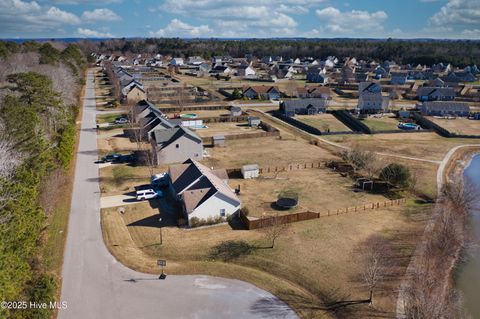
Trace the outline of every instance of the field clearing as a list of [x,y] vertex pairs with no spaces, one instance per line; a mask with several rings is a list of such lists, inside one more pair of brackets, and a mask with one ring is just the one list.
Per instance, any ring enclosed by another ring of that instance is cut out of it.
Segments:
[[314,127],[322,131],[330,130],[332,132],[339,132],[352,131],[340,121],[336,119],[333,115],[329,114],[319,114],[315,115],[296,115],[294,118],[304,123]]
[[414,157],[431,160],[442,160],[449,149],[457,145],[466,144],[479,143],[480,139],[471,139],[445,138],[441,137],[435,133],[397,133],[393,134],[377,134],[371,135],[361,134],[363,135],[324,136],[321,138],[344,145],[351,147],[356,146],[360,146],[365,150],[388,153],[397,155]]
[[[343,209],[356,206],[363,207],[363,204],[369,204],[373,202],[382,202],[387,200],[384,196],[362,192],[356,193],[352,191],[353,180],[330,170],[326,168],[319,168],[315,169],[304,169],[287,172],[263,174],[260,178],[254,180],[230,179],[230,188],[236,188],[239,184],[241,190],[240,197],[243,206],[248,208],[250,216],[260,217],[266,215],[273,215],[277,213],[284,214],[295,212],[311,211],[316,212],[325,213],[329,210]],[[297,207],[286,211],[281,211],[275,210],[273,205],[281,192],[287,190],[297,192],[299,201]]]
[[[227,224],[206,228],[187,230],[170,227],[162,228],[162,244],[159,246],[160,235],[158,217],[158,212],[145,203],[127,206],[124,214],[120,214],[114,209],[106,209],[102,211],[102,226],[106,243],[113,255],[128,267],[150,273],[159,273],[155,262],[158,257],[168,260],[167,274],[208,274],[240,279],[248,281],[275,294],[299,312],[303,318],[328,318],[329,314],[324,312],[319,306],[327,302],[366,299],[369,295],[360,278],[361,265],[358,261],[358,255],[354,253],[357,247],[373,234],[380,234],[389,240],[396,255],[395,264],[389,269],[393,275],[379,286],[375,294],[375,308],[364,305],[347,307],[335,313],[336,317],[347,318],[354,313],[356,318],[370,318],[379,313],[388,317],[394,317],[396,294],[399,283],[398,276],[403,273],[408,263],[408,256],[413,250],[415,246],[411,235],[421,229],[423,214],[402,207],[329,217],[291,224],[286,234],[279,239],[274,249],[265,249],[269,246],[261,231],[233,231]],[[225,262],[212,258],[212,249],[217,245],[228,240],[243,241],[255,248],[248,254],[242,255]]]
[[480,135],[480,120],[470,120],[466,118],[446,119],[441,119],[433,117],[427,117],[428,119],[446,129],[452,133],[470,135]]
[[371,129],[375,131],[393,130],[397,130],[399,131],[401,130],[397,126],[399,122],[398,119],[391,117],[384,117],[378,118],[370,116],[366,119],[361,119],[360,121],[364,123],[366,125]]
[[260,132],[264,132],[264,130],[260,128],[250,127],[247,122],[223,122],[221,123],[204,123],[209,128],[199,129],[191,129],[201,137],[209,137],[219,135],[226,135],[247,134],[251,134]]
[[257,164],[261,166],[271,166],[324,161],[337,158],[329,152],[319,147],[309,144],[305,140],[298,138],[292,138],[264,137],[265,138],[243,139],[226,141],[226,147],[208,148],[209,156],[202,161],[209,167],[238,168],[242,165],[249,164]]

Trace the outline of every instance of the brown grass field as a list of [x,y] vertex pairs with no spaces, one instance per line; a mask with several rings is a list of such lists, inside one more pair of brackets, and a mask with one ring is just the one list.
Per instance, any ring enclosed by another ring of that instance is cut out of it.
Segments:
[[217,135],[226,135],[247,134],[251,133],[264,132],[261,128],[249,127],[247,122],[227,122],[223,123],[208,123],[204,124],[209,128],[199,129],[193,129],[200,137],[209,137]]
[[348,207],[360,206],[374,202],[381,202],[386,200],[385,196],[366,193],[356,193],[352,191],[353,181],[349,178],[343,177],[339,174],[325,168],[304,169],[287,172],[264,174],[257,180],[230,179],[230,186],[234,188],[240,185],[241,190],[240,197],[243,206],[248,208],[249,212],[249,216],[261,217],[265,215],[273,215],[279,212],[272,205],[277,199],[279,194],[284,191],[294,191],[298,194],[299,200],[299,205],[295,208],[281,214],[293,212],[311,211],[325,213],[329,210],[344,209]]
[[476,135],[480,136],[480,121],[476,120],[470,120],[466,118],[446,119],[441,119],[433,117],[426,117],[430,120],[451,132],[452,133],[468,135]]
[[292,139],[273,137],[266,137],[262,138],[231,140],[226,142],[226,147],[218,148],[209,148],[207,152],[211,155],[203,160],[209,166],[229,168],[238,168],[242,165],[249,164],[258,164],[261,166],[285,165],[293,163],[317,162],[333,158],[332,154],[318,147],[308,144],[304,139]]

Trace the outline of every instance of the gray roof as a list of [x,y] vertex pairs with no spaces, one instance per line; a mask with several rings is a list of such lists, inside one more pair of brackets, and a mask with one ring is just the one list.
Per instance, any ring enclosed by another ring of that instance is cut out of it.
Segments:
[[192,140],[197,143],[202,143],[202,139],[197,135],[193,132],[186,128],[179,126],[162,130],[156,130],[152,132],[152,137],[161,148],[164,148],[173,143],[177,140],[182,137],[186,137]]
[[326,105],[325,99],[321,98],[308,98],[306,99],[301,99],[287,100],[283,102],[282,102],[284,107],[289,108],[305,108],[309,106],[315,107],[318,108],[324,108]]

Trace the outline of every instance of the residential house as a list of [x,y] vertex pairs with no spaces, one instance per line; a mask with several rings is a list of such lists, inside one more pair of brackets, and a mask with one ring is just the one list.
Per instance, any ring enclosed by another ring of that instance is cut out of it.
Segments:
[[256,75],[256,73],[251,64],[241,64],[237,69],[237,76],[244,77],[252,77]]
[[144,85],[136,80],[132,80],[125,85],[121,85],[123,86],[121,90],[122,95],[125,96],[127,95],[130,90],[131,90],[133,86],[137,86],[143,90],[144,90]]
[[199,56],[193,56],[188,58],[187,63],[189,65],[193,65],[197,66],[202,64],[203,62],[204,64],[204,59]]
[[198,65],[198,68],[200,72],[206,73],[210,72],[211,68],[211,65],[207,63],[200,63],[202,64]]
[[184,127],[177,125],[176,127],[160,130],[154,130],[151,134],[152,153],[154,154],[154,161],[156,165],[184,162],[190,158],[197,160],[201,160],[203,157],[203,146],[202,139],[192,131]]
[[134,104],[140,102],[138,101],[146,100],[147,98],[145,90],[141,87],[136,85],[132,86],[131,86],[129,91],[128,92],[125,97],[128,104]]
[[327,109],[327,100],[325,99],[308,98],[306,99],[286,100],[281,102],[279,110],[281,114],[286,116],[291,117],[295,116],[296,114],[301,115],[312,115],[321,113],[325,113]]
[[456,94],[455,93],[454,89],[450,87],[421,87],[417,89],[417,96],[420,101],[449,101],[454,100]]
[[281,95],[281,93],[276,87],[272,86],[251,86],[243,90],[243,96],[250,99],[256,99],[273,100],[280,99]]
[[227,75],[233,73],[233,71],[230,67],[222,65],[215,65],[209,72],[209,73],[214,74],[223,75]]
[[379,84],[371,82],[363,82],[359,84],[359,93],[358,106],[359,110],[363,113],[369,113],[383,111],[388,110],[389,98],[382,96],[381,86]]
[[425,115],[436,116],[444,116],[448,115],[455,116],[468,116],[470,112],[470,109],[467,103],[462,102],[444,101],[426,101],[416,107],[421,111],[421,113]]
[[446,82],[456,83],[465,82],[474,82],[478,79],[471,72],[461,71],[457,72],[451,72],[446,76],[441,78]]
[[221,64],[223,61],[223,57],[221,56],[214,56],[213,58],[212,56],[211,62],[212,60],[212,64]]
[[185,220],[188,220],[189,224],[193,217],[203,220],[210,218],[227,217],[237,212],[241,208],[241,203],[233,190],[228,185],[228,176],[225,169],[221,169],[213,170],[201,164],[194,160],[190,159],[181,164],[170,166],[168,172],[170,180],[169,188],[174,198],[180,201]]
[[329,79],[327,75],[325,73],[325,69],[317,68],[309,68],[307,72],[306,77],[307,81],[312,83],[316,83],[327,84]]
[[171,59],[169,64],[175,66],[180,66],[184,65],[184,61],[183,58],[177,57]]
[[384,78],[388,77],[388,71],[387,71],[382,67],[380,66],[376,68],[375,73],[375,78],[378,79]]
[[406,84],[408,77],[408,71],[394,71],[396,72],[391,72],[391,81],[390,81],[392,85],[402,85]]

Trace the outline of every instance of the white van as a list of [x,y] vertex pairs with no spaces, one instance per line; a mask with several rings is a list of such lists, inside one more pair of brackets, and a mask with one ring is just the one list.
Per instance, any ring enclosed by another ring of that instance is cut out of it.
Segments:
[[141,200],[146,200],[153,199],[159,197],[160,197],[164,194],[160,191],[156,191],[152,189],[144,189],[136,191],[136,199],[140,201]]

